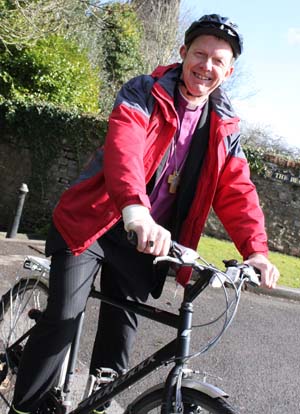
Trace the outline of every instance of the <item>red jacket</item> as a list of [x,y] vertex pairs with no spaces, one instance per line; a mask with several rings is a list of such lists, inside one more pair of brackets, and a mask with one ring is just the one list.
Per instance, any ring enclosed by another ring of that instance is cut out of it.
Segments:
[[[182,65],[175,64],[167,67],[158,67],[151,76],[144,75],[133,79],[124,85],[117,97],[115,105],[109,120],[109,126],[104,148],[104,163],[102,163],[102,149],[98,149],[95,158],[75,183],[62,196],[54,212],[54,223],[74,254],[79,254],[104,233],[120,219],[122,209],[129,204],[141,204],[150,208],[149,198],[146,193],[146,185],[158,167],[178,126],[178,120],[174,105],[173,93]],[[256,190],[250,179],[249,168],[239,143],[239,119],[234,115],[229,101],[222,89],[218,88],[210,96],[212,112],[210,129],[209,146],[193,201],[185,221],[182,226],[179,242],[189,247],[196,248],[211,206],[212,206],[238,249],[245,259],[253,252],[267,253],[267,239],[264,226],[264,217],[258,201]]]

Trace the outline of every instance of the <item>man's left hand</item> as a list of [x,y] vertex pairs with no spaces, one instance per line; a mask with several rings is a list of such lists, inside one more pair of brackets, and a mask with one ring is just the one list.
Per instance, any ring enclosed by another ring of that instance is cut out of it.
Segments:
[[248,264],[258,269],[261,273],[261,286],[269,288],[275,288],[280,275],[280,274],[276,266],[271,263],[267,258],[267,257],[260,253],[253,253],[244,263]]

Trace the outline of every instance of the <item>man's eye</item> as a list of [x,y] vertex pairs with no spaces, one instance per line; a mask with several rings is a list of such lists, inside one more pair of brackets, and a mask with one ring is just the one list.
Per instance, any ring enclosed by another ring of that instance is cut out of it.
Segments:
[[218,59],[215,61],[218,66],[223,66],[224,64],[223,60],[219,59]]

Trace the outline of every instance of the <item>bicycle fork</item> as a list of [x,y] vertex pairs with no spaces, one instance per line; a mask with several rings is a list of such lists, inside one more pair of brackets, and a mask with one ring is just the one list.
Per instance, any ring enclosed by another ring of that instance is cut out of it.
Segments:
[[[192,324],[193,305],[191,301],[184,300],[182,303],[179,314],[180,315],[175,356],[175,365],[168,375],[165,385],[161,410],[161,414],[182,414],[184,410],[182,399],[181,386],[181,382],[185,366],[185,359],[189,356]],[[173,404],[174,398],[175,394],[175,404]]]

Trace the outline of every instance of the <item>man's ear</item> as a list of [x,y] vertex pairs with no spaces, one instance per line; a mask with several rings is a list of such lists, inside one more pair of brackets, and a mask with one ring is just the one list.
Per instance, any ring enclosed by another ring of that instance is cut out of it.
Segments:
[[226,80],[233,74],[234,70],[234,66],[232,65],[226,72],[225,76],[225,80]]
[[182,60],[184,60],[186,56],[187,52],[187,49],[185,45],[182,45],[180,48],[180,55]]

